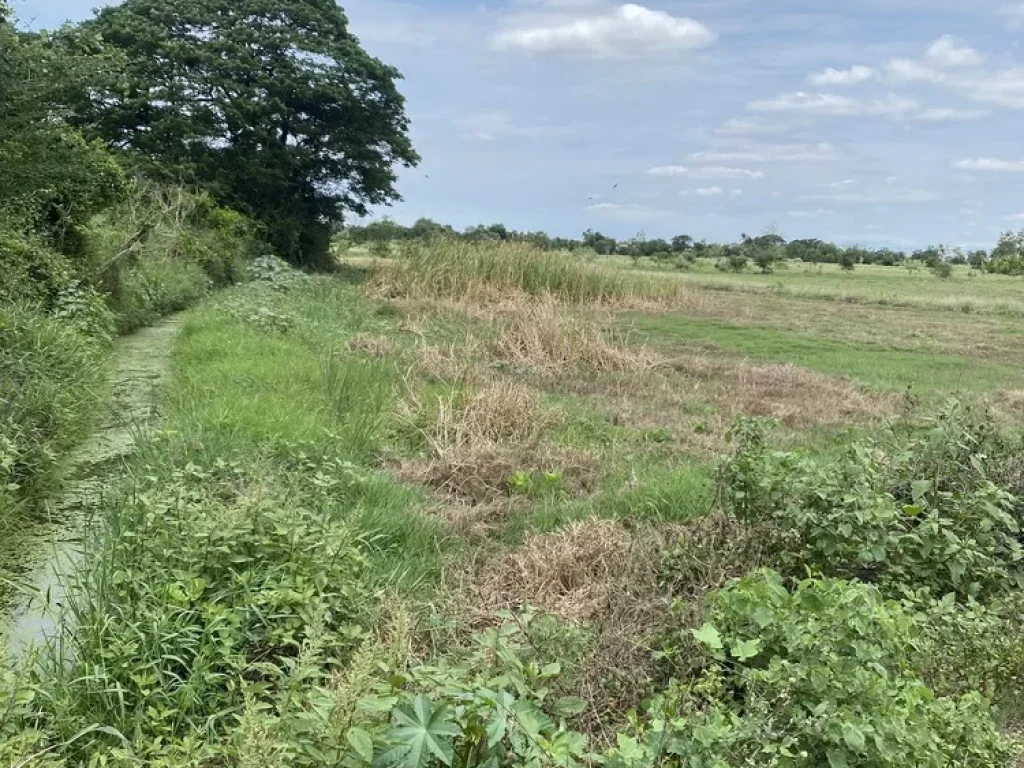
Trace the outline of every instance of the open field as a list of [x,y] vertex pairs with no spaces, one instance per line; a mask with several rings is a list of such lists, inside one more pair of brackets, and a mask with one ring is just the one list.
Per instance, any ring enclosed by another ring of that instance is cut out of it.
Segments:
[[[936,278],[922,264],[912,271],[903,266],[858,265],[853,271],[845,271],[835,264],[807,264],[799,262],[778,263],[773,274],[764,275],[752,268],[740,274],[717,271],[711,262],[703,260],[687,271],[675,272],[685,283],[708,290],[757,294],[768,293],[794,297],[943,311],[950,310],[967,314],[1001,314],[1019,318],[1024,316],[1024,288],[1015,277],[980,273],[965,266],[955,267],[951,278],[944,280]],[[625,268],[632,268],[632,262],[622,257],[607,257],[601,260]],[[640,271],[665,271],[665,268],[643,259]]]
[[[1023,385],[1009,317],[703,288],[681,279],[514,247],[460,245],[382,262],[353,261],[333,275],[312,277],[280,267],[208,299],[183,317],[159,432],[130,456],[89,532],[81,571],[70,583],[65,637],[3,680],[0,758],[16,761],[45,750],[63,765],[160,763],[167,766],[406,765],[420,727],[439,743],[421,766],[533,763],[539,766],[665,766],[660,722],[672,711],[671,748],[706,765],[764,765],[780,743],[808,753],[803,765],[1007,765],[1024,667],[1017,595],[1024,469],[1019,432]],[[836,731],[806,712],[827,711]]]

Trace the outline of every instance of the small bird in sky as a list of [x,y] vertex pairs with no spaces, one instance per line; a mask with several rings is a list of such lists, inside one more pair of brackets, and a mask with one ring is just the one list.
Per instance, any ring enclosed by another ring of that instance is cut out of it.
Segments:
[[620,183],[617,183],[613,185],[612,189],[614,190],[618,188],[619,184]]

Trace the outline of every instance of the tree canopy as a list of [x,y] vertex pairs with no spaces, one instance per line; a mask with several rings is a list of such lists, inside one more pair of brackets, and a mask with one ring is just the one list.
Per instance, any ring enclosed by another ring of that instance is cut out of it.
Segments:
[[74,34],[95,33],[125,57],[121,77],[83,91],[75,116],[84,131],[132,154],[146,172],[204,185],[223,203],[253,217],[264,225],[268,238],[281,254],[297,262],[312,263],[326,252],[331,226],[349,212],[364,216],[369,206],[397,200],[395,165],[415,165],[419,159],[410,142],[404,100],[396,88],[400,73],[369,55],[349,31],[347,17],[334,0],[128,0],[119,6],[106,8]]

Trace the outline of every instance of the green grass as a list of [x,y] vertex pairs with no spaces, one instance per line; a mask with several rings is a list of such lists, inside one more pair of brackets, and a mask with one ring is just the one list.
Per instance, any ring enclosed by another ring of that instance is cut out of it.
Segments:
[[756,360],[799,365],[824,373],[850,377],[879,390],[903,391],[909,387],[915,392],[932,395],[950,394],[957,391],[986,392],[1001,389],[1015,389],[1024,386],[1024,374],[1017,367],[950,355],[887,349],[882,346],[844,344],[802,333],[772,330],[674,314],[636,315],[630,317],[636,340],[643,340],[659,347],[695,347],[741,355]]
[[[952,279],[938,279],[925,268],[912,272],[905,267],[888,267],[873,265],[859,265],[852,271],[845,271],[836,265],[826,264],[818,265],[787,261],[771,274],[764,275],[752,268],[740,274],[717,271],[711,262],[700,260],[688,271],[670,270],[677,280],[691,287],[717,292],[758,293],[833,301],[944,311],[1024,317],[1024,278],[982,274],[965,267],[956,267]],[[637,272],[666,271],[666,267],[645,262]],[[610,262],[627,271],[632,271],[625,261]]]

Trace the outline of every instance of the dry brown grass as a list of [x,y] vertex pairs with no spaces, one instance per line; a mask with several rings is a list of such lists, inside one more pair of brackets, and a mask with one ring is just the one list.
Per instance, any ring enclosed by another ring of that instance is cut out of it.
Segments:
[[[590,705],[582,726],[601,740],[608,735],[604,729],[629,709],[636,708],[668,670],[660,668],[653,655],[660,639],[669,629],[676,638],[701,623],[706,594],[763,564],[762,536],[733,519],[720,515],[687,523],[629,531],[620,523],[593,518],[572,523],[558,532],[531,535],[517,549],[472,567],[461,587],[459,609],[473,627],[493,624],[498,610],[518,611],[528,605],[574,624],[589,628],[594,639],[574,691]],[[676,600],[683,606],[683,611],[669,609]]]
[[569,492],[580,495],[589,493],[596,489],[600,475],[598,460],[588,451],[542,445],[509,445],[480,444],[457,448],[423,459],[404,460],[396,470],[403,479],[433,488],[440,498],[459,507],[450,511],[459,529],[468,536],[475,537],[486,535],[506,517],[512,501],[509,497],[509,480],[519,471],[535,472],[558,471]]
[[[397,468],[398,474],[405,479],[433,488],[442,498],[473,505],[486,505],[509,496],[509,478],[519,471],[559,471],[570,489],[587,492],[596,484],[596,460],[587,452],[545,445],[542,441],[542,434],[556,423],[557,414],[542,405],[538,392],[521,383],[499,377],[485,379],[480,387],[469,387],[465,393],[453,392],[439,398],[431,425],[423,431],[429,450],[429,457],[403,461]],[[414,403],[406,407],[413,412],[421,410],[422,404]]]
[[350,351],[356,352],[360,352],[374,358],[381,358],[389,356],[393,353],[393,345],[390,339],[384,336],[378,336],[362,334],[358,334],[349,340],[347,346]]
[[633,547],[633,537],[618,523],[596,519],[573,522],[557,533],[531,535],[521,546],[496,562],[488,563],[475,582],[469,585],[469,603],[478,613],[478,621],[489,622],[497,611],[504,609],[518,609],[528,604],[574,623],[590,622],[609,613],[622,598],[621,592],[629,587],[636,570],[649,567],[642,559],[629,556]]
[[849,380],[816,372],[791,364],[766,364],[724,359],[712,360],[705,356],[694,355],[673,360],[673,368],[687,380],[712,384],[710,395],[716,403],[734,413],[778,418],[790,426],[800,427],[844,424],[854,420],[876,417],[891,411],[894,404],[893,397],[869,394]]
[[483,358],[483,346],[477,338],[469,335],[463,341],[444,344],[432,344],[422,343],[416,347],[416,364],[418,369],[429,378],[438,381],[479,385],[492,378]]
[[619,523],[593,518],[572,523],[558,532],[531,535],[520,547],[498,558],[479,564],[462,586],[460,608],[473,627],[493,624],[497,610],[518,611],[527,605],[589,629],[593,638],[574,692],[589,703],[582,727],[600,737],[607,723],[636,705],[648,694],[658,673],[652,654],[653,640],[662,632],[669,617],[669,596],[659,585],[660,558],[668,540],[655,528],[632,534]]
[[706,356],[692,355],[674,358],[668,366],[641,373],[610,373],[596,376],[583,373],[567,373],[556,378],[538,378],[537,385],[552,391],[586,398],[597,408],[609,414],[616,425],[640,428],[665,428],[671,431],[681,450],[702,455],[718,453],[724,448],[724,433],[738,413],[777,418],[790,428],[796,430],[819,426],[832,427],[867,421],[894,411],[899,405],[898,397],[867,393],[848,380],[814,372],[792,365],[757,364],[735,359],[713,359]]
[[536,300],[518,303],[495,312],[500,329],[498,337],[487,346],[491,358],[552,373],[570,365],[579,365],[593,371],[606,372],[610,371],[642,373],[665,363],[661,357],[645,346],[629,347],[603,328],[604,324],[598,318],[573,315],[551,297],[546,296]]

